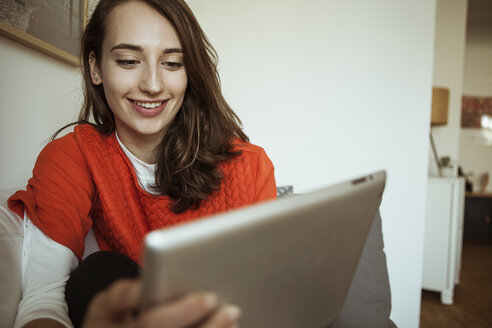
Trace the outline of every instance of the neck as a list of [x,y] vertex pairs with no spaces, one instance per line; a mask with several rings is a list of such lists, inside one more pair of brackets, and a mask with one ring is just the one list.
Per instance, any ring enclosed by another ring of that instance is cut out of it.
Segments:
[[161,139],[155,136],[150,136],[143,138],[140,136],[137,138],[135,138],[130,135],[128,135],[117,132],[118,133],[118,137],[121,142],[133,155],[145,163],[150,164],[156,164],[157,162],[156,150],[159,144]]

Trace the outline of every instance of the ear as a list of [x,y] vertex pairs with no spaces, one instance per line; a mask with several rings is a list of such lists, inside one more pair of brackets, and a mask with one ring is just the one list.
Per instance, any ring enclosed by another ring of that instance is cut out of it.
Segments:
[[101,85],[103,81],[102,80],[102,76],[100,72],[99,65],[96,61],[96,57],[93,51],[91,51],[89,55],[89,60],[91,79],[93,84],[96,85]]

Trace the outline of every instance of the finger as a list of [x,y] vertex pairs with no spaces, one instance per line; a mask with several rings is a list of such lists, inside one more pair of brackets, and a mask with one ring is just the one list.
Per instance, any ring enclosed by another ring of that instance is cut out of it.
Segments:
[[176,301],[166,303],[142,312],[139,318],[139,323],[144,327],[151,327],[158,324],[162,327],[171,328],[177,328],[186,327],[201,320],[217,308],[218,304],[218,297],[213,293],[192,293]]
[[110,314],[116,315],[130,311],[136,308],[139,299],[141,284],[139,280],[131,279],[120,279],[113,283],[105,290],[95,297],[98,297],[96,306],[101,306]]
[[218,310],[204,325],[199,328],[230,328],[237,327],[238,322],[237,322],[241,315],[241,312],[238,306],[232,305],[225,305]]

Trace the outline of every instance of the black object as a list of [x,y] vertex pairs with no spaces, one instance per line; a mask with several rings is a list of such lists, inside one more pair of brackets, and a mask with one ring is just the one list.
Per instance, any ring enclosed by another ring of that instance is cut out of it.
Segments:
[[75,328],[81,327],[85,313],[90,302],[95,295],[106,288],[113,282],[121,278],[137,278],[140,274],[140,267],[132,260],[127,256],[117,253],[105,251],[100,251],[92,254],[82,261],[79,265],[71,274],[67,282],[65,290],[65,298],[68,306],[69,316]]
[[465,208],[464,229],[463,233],[464,237],[473,238],[492,238],[492,198],[488,197],[467,196],[465,202]]

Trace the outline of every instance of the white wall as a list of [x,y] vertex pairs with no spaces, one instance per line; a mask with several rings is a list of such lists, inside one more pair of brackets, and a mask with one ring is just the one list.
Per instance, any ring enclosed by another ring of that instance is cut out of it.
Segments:
[[438,156],[449,156],[454,160],[459,160],[459,146],[461,126],[461,104],[463,85],[463,78],[465,51],[465,42],[467,14],[467,0],[437,0],[436,17],[435,46],[434,51],[434,69],[433,82],[434,86],[447,87],[450,91],[448,121],[447,125],[432,128],[432,131],[438,154]]
[[0,153],[0,188],[24,187],[31,176],[33,166],[39,152],[56,130],[75,119],[81,104],[79,69],[69,65],[1,36],[0,37]]
[[467,24],[466,41],[466,47],[463,91],[465,95],[485,96],[492,97],[492,5],[489,0],[472,2],[476,3],[489,1],[486,7],[479,7],[475,6],[471,7]]
[[275,164],[278,185],[292,184],[298,193],[378,169],[387,169],[388,181],[382,207],[383,226],[393,299],[392,317],[399,327],[417,327],[419,323],[422,263],[424,210],[427,174],[435,13],[435,1],[353,0],[336,1],[298,0],[207,0],[189,0],[190,5],[219,53],[221,78],[226,97],[242,119],[247,133],[253,141],[265,148]]
[[[474,0],[470,2],[470,11],[468,17],[466,40],[465,62],[464,77],[463,94],[473,96],[492,97],[492,2]],[[461,134],[460,141],[460,162],[466,173],[473,173],[471,179],[475,191],[480,191],[480,178],[482,174],[487,173],[492,177],[492,147],[491,143],[492,139],[491,132],[487,132],[488,138],[480,137],[485,131],[474,129],[464,129]],[[492,183],[489,183],[485,191],[492,192]]]

